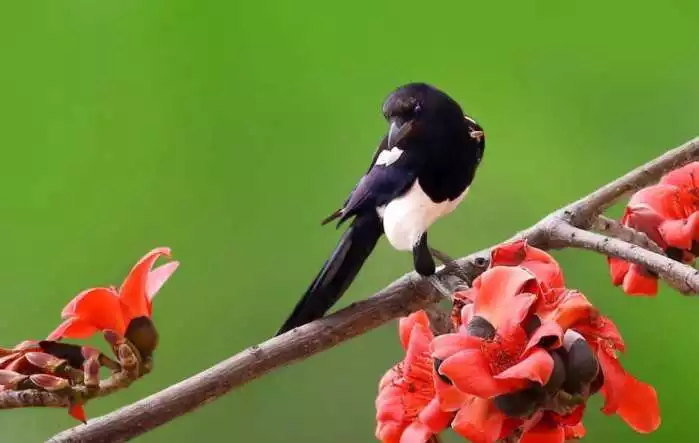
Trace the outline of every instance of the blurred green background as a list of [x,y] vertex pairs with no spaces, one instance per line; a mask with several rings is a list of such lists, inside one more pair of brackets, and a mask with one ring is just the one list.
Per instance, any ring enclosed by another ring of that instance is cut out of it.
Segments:
[[[432,245],[456,256],[500,241],[548,212],[699,133],[699,38],[699,3],[683,0],[659,2],[604,1],[450,2],[383,1],[336,2],[211,2],[191,0],[36,0],[20,2],[4,0],[0,12],[0,181],[2,314],[0,338],[5,345],[47,334],[58,322],[61,308],[75,294],[86,287],[120,283],[135,261],[154,246],[168,245],[183,264],[155,302],[155,319],[162,336],[154,373],[128,390],[87,406],[88,415],[97,416],[161,389],[273,334],[317,271],[340,235],[330,227],[321,230],[318,222],[342,202],[366,166],[385,128],[379,106],[392,88],[409,81],[428,81],[449,92],[485,127],[489,144],[469,200],[432,230]],[[401,355],[395,322],[311,359],[278,371],[139,439],[145,442],[236,441],[372,442],[376,382]],[[636,435],[616,417],[604,418],[594,403],[585,419],[590,442],[677,441],[693,439],[696,401],[699,303],[664,289],[656,299],[631,299],[610,285],[604,258],[586,252],[557,252],[571,286],[582,290],[617,322],[627,342],[626,369],[659,389],[664,425],[651,437]],[[75,423],[60,410],[19,410],[0,413],[3,442],[37,442]],[[340,305],[364,298],[412,268],[410,255],[393,252],[384,241]]]

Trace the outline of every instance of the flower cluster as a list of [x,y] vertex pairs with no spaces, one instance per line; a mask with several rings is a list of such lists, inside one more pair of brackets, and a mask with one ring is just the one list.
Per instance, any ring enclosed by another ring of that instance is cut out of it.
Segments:
[[[56,393],[65,397],[69,404],[69,413],[75,418],[84,422],[86,418],[83,406],[84,400],[100,389],[100,368],[104,367],[127,380],[133,380],[150,371],[153,352],[158,344],[158,333],[152,321],[152,299],[177,268],[180,262],[174,261],[153,269],[157,258],[171,256],[168,248],[158,248],[145,255],[133,268],[118,291],[114,288],[93,288],[80,293],[63,309],[62,316],[64,320],[44,341],[25,341],[10,349],[0,348],[0,390],[14,390],[37,389]],[[102,332],[118,360],[113,360],[94,348],[64,343],[59,340],[87,338],[98,332]]]
[[604,414],[618,414],[635,431],[646,433],[655,430],[661,424],[655,389],[630,376],[620,364],[617,353],[624,350],[624,344],[614,324],[598,312],[582,293],[566,288],[560,266],[551,256],[521,241],[496,248],[492,254],[489,269],[476,279],[469,290],[455,294],[454,313],[454,332],[434,337],[425,312],[418,312],[400,320],[400,339],[406,354],[404,360],[389,370],[380,381],[377,401],[377,438],[385,443],[424,443],[450,425],[461,436],[475,443],[491,443],[517,434],[524,443],[559,442],[582,437],[585,433],[582,423],[587,398],[599,391],[605,397]]
[[[665,175],[658,184],[647,187],[635,193],[629,201],[621,221],[625,225],[645,234],[666,252],[670,258],[686,263],[693,263],[699,253],[699,170],[699,162],[694,162]],[[616,258],[609,258],[608,261],[613,284],[622,287],[625,292],[632,295],[655,295],[657,291],[657,276],[641,266]]]

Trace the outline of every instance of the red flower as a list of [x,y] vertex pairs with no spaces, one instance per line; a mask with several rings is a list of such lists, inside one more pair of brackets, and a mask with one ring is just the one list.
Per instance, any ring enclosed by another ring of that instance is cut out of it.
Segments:
[[[459,391],[483,398],[490,398],[522,389],[532,382],[546,384],[553,368],[553,359],[546,350],[538,346],[543,336],[528,337],[522,324],[537,296],[538,288],[536,279],[530,272],[520,267],[507,267],[497,266],[486,271],[474,281],[473,288],[467,291],[466,297],[474,302],[463,310],[461,332],[438,336],[432,343],[433,357],[442,361],[439,372],[451,380]],[[548,325],[545,329],[555,336],[561,335],[557,325]]]
[[177,268],[180,262],[173,261],[152,270],[155,261],[161,256],[170,257],[170,248],[157,248],[148,253],[134,266],[118,291],[112,287],[108,288],[104,287],[89,289],[77,295],[62,311],[63,322],[49,336],[49,340],[59,340],[65,338],[80,339],[89,337],[99,331],[112,331],[121,336],[125,336],[134,343],[144,357],[151,353],[157,343],[157,335],[150,319],[152,312],[152,299]]
[[[671,258],[687,263],[693,262],[698,251],[699,226],[699,162],[693,162],[664,176],[658,184],[640,190],[631,197],[621,222],[625,225],[644,233],[662,248]],[[633,295],[653,295],[657,293],[657,277],[642,267],[616,258],[608,258],[613,285],[622,286],[624,292]]]
[[433,338],[427,315],[422,310],[400,320],[399,332],[402,345],[406,352],[404,360],[393,367],[383,376],[379,384],[379,393],[376,400],[377,418],[376,437],[385,443],[425,443],[435,434],[446,428],[453,414],[441,410],[435,396],[433,360],[429,356],[429,344]]

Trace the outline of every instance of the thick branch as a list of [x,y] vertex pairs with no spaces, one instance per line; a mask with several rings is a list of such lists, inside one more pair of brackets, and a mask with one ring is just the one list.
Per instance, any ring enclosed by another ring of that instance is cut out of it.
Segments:
[[[228,392],[277,368],[306,358],[379,326],[395,318],[424,307],[439,300],[440,296],[431,284],[412,273],[401,278],[374,296],[329,316],[248,349],[206,370],[160,392],[83,425],[63,432],[53,437],[49,442],[119,442],[140,435],[223,395]],[[555,212],[510,239],[526,239],[533,245],[543,249],[570,246],[586,248],[641,264],[657,271],[663,276],[675,277],[687,283],[691,289],[698,289],[695,275],[690,275],[691,268],[649,251],[639,254],[641,248],[616,240],[582,230],[567,230],[560,227],[572,225],[585,230],[591,226],[595,217],[627,193],[652,183],[665,173],[696,159],[699,154],[699,139],[695,139],[676,149],[668,152],[566,207]],[[487,269],[490,248],[453,261],[461,269],[457,274],[451,266],[443,267],[438,274],[442,283],[451,288],[453,284],[447,281],[449,276],[458,275],[471,280]]]

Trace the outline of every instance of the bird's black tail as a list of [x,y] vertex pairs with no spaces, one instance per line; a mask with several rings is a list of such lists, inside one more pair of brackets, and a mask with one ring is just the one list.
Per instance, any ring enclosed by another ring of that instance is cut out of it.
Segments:
[[351,284],[365,261],[371,253],[383,232],[381,222],[378,216],[374,214],[356,217],[344,234],[330,257],[296,306],[291,314],[277,333],[279,335],[287,331],[322,317],[339,299]]

